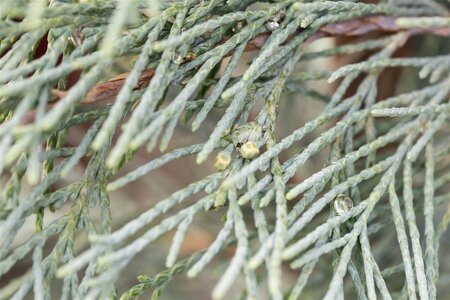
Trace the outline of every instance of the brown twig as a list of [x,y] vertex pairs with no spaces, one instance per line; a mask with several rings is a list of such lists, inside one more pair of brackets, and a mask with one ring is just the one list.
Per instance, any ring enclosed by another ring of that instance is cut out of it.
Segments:
[[[399,28],[396,24],[396,17],[384,16],[373,16],[356,20],[352,20],[336,24],[329,24],[324,26],[306,40],[305,43],[310,43],[322,37],[336,37],[340,36],[349,37],[353,37],[365,35],[372,32],[389,33],[395,33],[401,31],[409,31],[413,34],[426,33],[430,33],[443,36],[450,36],[450,27],[440,28],[421,28],[405,29]],[[82,103],[91,103],[112,98],[117,95],[124,84],[129,72],[119,75],[103,83],[100,83],[91,88]],[[247,45],[245,51],[252,51],[261,49],[264,44],[270,35],[270,33],[262,33],[251,40]],[[134,90],[142,89],[148,85],[155,72],[152,68],[143,71],[140,77],[139,81]],[[61,98],[65,96],[68,91],[62,91],[54,89],[53,93],[56,98]],[[296,34],[300,33],[303,30],[298,30]],[[186,59],[188,61],[193,59]]]

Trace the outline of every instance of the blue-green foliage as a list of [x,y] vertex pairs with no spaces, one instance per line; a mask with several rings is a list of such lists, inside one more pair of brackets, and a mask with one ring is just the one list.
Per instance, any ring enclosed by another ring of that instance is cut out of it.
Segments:
[[[366,299],[382,298],[437,299],[440,264],[439,246],[450,220],[448,197],[449,166],[450,20],[449,1],[392,0],[369,4],[364,1],[297,1],[207,0],[163,1],[147,0],[1,0],[0,5],[0,211],[0,279],[27,257],[33,259],[29,272],[0,286],[0,297],[21,299],[32,293],[35,299],[54,298],[57,278],[62,279],[62,299],[103,299],[119,297],[114,285],[133,258],[157,238],[175,230],[172,246],[167,250],[166,271],[139,278],[140,283],[122,294],[121,299],[130,299],[151,290],[155,300],[175,275],[197,276],[231,244],[235,251],[212,291],[213,299],[224,299],[238,276],[244,276],[244,297],[251,299],[343,299],[344,295]],[[167,197],[118,228],[111,216],[109,194],[172,161],[194,154],[198,163],[214,160],[214,152],[219,151],[217,170]],[[180,248],[192,222],[201,211],[220,210],[223,214],[222,227],[209,247],[184,259],[178,259]],[[323,111],[282,138],[275,134],[277,126],[286,120],[277,117],[279,108],[291,105],[282,96],[289,93],[304,104],[314,98],[324,103]],[[184,119],[197,132],[215,109],[222,114],[205,142],[166,152],[177,125]],[[365,52],[362,60],[334,69],[310,70],[301,63],[313,64],[316,60]],[[127,174],[116,176],[143,146],[150,152],[158,145],[163,154]],[[381,78],[396,67],[413,77],[420,79],[400,88],[401,79],[387,87],[381,85]],[[294,176],[321,152],[329,152],[329,163],[299,180]],[[320,51],[309,51],[309,44],[328,35],[341,35],[340,44]],[[18,247],[14,242],[29,216],[36,219],[36,232]],[[127,76],[113,80],[117,60],[124,58],[130,61]],[[74,126],[87,130],[78,145],[66,146]],[[80,253],[74,246],[82,231],[89,236],[89,245]],[[329,95],[309,82],[318,81],[323,87],[326,81],[339,83]],[[65,180],[82,161],[88,162],[82,177]],[[48,213],[71,207],[52,223],[44,222]],[[100,207],[102,224],[96,225],[88,212]],[[325,293],[308,281],[314,272],[325,275],[317,277]],[[301,149],[296,145],[317,132],[323,132]],[[398,57],[395,52],[408,47],[407,56]],[[434,42],[412,44],[427,36]],[[68,77],[79,71],[81,77],[75,82]],[[384,89],[393,90],[388,98],[381,96]],[[48,254],[43,247],[56,240]],[[235,75],[238,67],[246,66],[242,75]],[[253,50],[252,60],[243,54]],[[287,273],[297,281],[284,280]],[[360,22],[357,28],[351,28],[352,21]]]

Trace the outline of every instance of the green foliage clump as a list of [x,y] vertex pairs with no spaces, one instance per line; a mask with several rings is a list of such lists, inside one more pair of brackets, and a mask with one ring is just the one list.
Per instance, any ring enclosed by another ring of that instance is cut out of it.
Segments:
[[[196,277],[225,252],[234,249],[212,292],[213,299],[224,299],[230,291],[249,299],[341,299],[345,297],[363,299],[436,299],[448,292],[449,256],[440,247],[450,220],[449,194],[450,40],[450,2],[446,0],[315,1],[191,0],[4,0],[0,2],[0,240],[0,298],[22,299],[31,293],[35,299],[80,299],[135,298],[150,290],[156,300],[174,276]],[[182,188],[124,224],[115,223],[111,213],[110,194],[169,163],[194,154],[198,164],[208,162],[218,170]],[[166,271],[138,277],[139,284],[119,292],[116,285],[123,271],[149,244],[173,230],[174,237],[166,258]],[[203,251],[178,260],[180,250],[192,223],[203,212],[219,211],[224,217],[216,221],[221,227],[213,242]],[[203,142],[168,151],[178,127],[189,125],[194,132],[205,130],[207,122],[215,124]],[[321,103],[321,111],[304,124],[280,118],[279,110],[299,102],[303,107],[314,101]],[[120,173],[144,146],[150,153],[157,145],[163,154],[126,174]],[[17,241],[31,218],[35,221],[35,232],[19,245]],[[311,171],[306,167],[322,154],[328,155],[328,163]],[[280,137],[279,126],[287,122],[295,123],[296,130]],[[30,258],[29,271],[16,273],[17,265]],[[76,247],[83,236],[89,236],[89,244],[82,250]],[[233,289],[239,275],[243,278],[243,291]],[[73,142],[74,128],[83,131],[82,139]],[[325,50],[311,47],[328,40]],[[100,222],[96,222],[91,214],[100,210]],[[82,176],[73,176],[75,168],[84,170]],[[337,67],[341,57],[348,59]],[[53,222],[45,221],[55,213]]]

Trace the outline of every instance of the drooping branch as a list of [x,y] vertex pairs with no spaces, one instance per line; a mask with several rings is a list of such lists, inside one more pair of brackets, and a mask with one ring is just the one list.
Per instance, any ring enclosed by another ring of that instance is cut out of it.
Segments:
[[[450,36],[450,27],[437,27],[423,28],[419,27],[411,28],[403,28],[397,25],[396,20],[399,18],[390,16],[373,16],[344,22],[337,24],[329,24],[324,26],[306,40],[304,44],[309,44],[318,39],[326,37],[356,37],[365,35],[376,32],[380,33],[391,34],[403,31],[408,31],[411,35],[425,33],[429,33],[441,36]],[[126,72],[112,78],[105,82],[93,86],[83,101],[83,103],[91,103],[109,99],[117,95],[124,84],[129,72]],[[247,52],[261,49],[269,37],[271,33],[265,32],[249,41],[245,49]],[[135,88],[136,91],[144,88],[148,85],[154,74],[155,69],[147,69],[142,72],[138,83]],[[53,94],[57,99],[65,96],[68,92],[54,89]],[[303,31],[303,29],[299,29],[288,41]],[[187,57],[183,63],[193,60],[195,57]],[[223,44],[226,40],[221,41]]]

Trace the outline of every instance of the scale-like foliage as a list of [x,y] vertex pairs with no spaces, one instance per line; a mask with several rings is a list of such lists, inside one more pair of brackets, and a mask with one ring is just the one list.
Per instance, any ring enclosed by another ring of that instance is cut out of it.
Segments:
[[[174,1],[130,0],[0,0],[0,236],[0,297],[21,299],[31,294],[37,299],[60,298],[86,299],[133,298],[152,290],[156,299],[174,276],[196,277],[226,250],[232,255],[212,292],[213,299],[224,299],[241,275],[245,286],[242,296],[249,299],[307,299],[380,298],[434,299],[448,295],[449,257],[446,249],[439,249],[450,220],[448,185],[450,181],[448,119],[450,115],[450,4],[449,0],[312,1],[194,0]],[[110,194],[160,167],[193,154],[198,164],[212,161],[218,171],[191,183],[124,224],[115,223],[110,210]],[[173,245],[167,250],[166,271],[138,278],[140,283],[123,292],[114,286],[132,260],[151,243],[174,229]],[[216,222],[222,227],[209,247],[184,259],[177,259],[185,237],[196,217],[203,212],[220,211],[224,217]],[[277,112],[299,100],[303,106],[318,99],[324,105],[320,113],[304,124],[291,120],[297,129],[281,137],[277,128],[286,121]],[[189,124],[195,133],[219,112],[220,117],[203,142],[166,152],[180,123]],[[143,146],[151,152],[157,145],[163,154],[127,174],[119,173]],[[35,232],[19,245],[15,242],[30,219],[35,219]],[[328,153],[328,163],[311,171],[303,171],[321,153]],[[87,233],[90,244],[80,251],[75,245]],[[81,141],[72,142],[73,128],[84,131]],[[29,271],[17,272],[18,265],[30,258]],[[329,47],[320,50],[310,47],[326,39]],[[101,210],[100,224],[91,217],[94,210]],[[73,176],[73,170],[84,166],[82,177]],[[47,223],[48,216],[60,211],[55,220]]]

